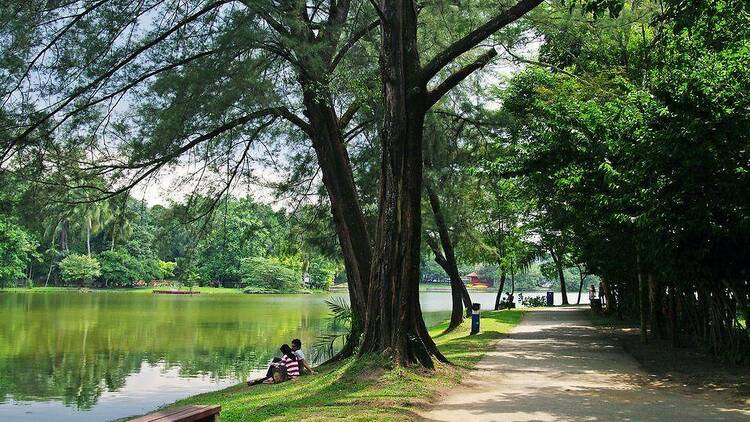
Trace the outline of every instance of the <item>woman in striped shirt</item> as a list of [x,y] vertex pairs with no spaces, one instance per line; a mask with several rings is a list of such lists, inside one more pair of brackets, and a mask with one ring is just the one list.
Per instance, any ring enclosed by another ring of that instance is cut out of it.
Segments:
[[283,344],[280,349],[283,355],[280,362],[286,366],[287,374],[290,379],[294,379],[300,376],[300,371],[299,362],[296,354],[292,351],[291,347],[287,344]]
[[288,344],[283,344],[280,349],[282,356],[281,358],[274,358],[269,368],[265,377],[259,379],[246,381],[249,386],[259,384],[271,384],[281,382],[299,377],[300,373],[300,363],[297,356]]

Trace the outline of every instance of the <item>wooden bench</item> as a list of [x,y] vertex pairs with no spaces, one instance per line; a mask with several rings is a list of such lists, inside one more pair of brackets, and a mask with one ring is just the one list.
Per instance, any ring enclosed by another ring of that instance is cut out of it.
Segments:
[[130,422],[220,422],[221,405],[190,405],[168,410],[161,411],[130,420]]

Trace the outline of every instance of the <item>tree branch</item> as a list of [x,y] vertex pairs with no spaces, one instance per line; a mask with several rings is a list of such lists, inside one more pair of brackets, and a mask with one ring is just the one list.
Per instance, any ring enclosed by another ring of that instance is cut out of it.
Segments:
[[517,55],[504,45],[500,44],[509,56],[519,62],[525,63],[541,67],[546,67],[573,78],[580,81],[579,77],[553,64],[533,60],[524,58]]
[[186,144],[171,153],[144,162],[118,165],[105,165],[93,166],[85,170],[99,169],[101,168],[129,170],[130,169],[137,169],[155,165],[161,166],[176,158],[201,143],[207,141],[239,126],[243,125],[252,120],[262,117],[271,115],[283,117],[287,119],[293,118],[299,120],[301,124],[309,125],[284,107],[276,107],[278,108],[263,109],[234,119],[202,135],[195,138]]
[[545,0],[521,0],[510,8],[505,10],[478,28],[461,38],[457,40],[436,56],[423,68],[421,76],[422,81],[426,83],[433,78],[436,74],[453,60],[476,46],[494,33],[515,21],[543,2]]
[[341,48],[335,55],[332,61],[329,69],[332,71],[337,67],[338,63],[342,60],[345,55],[355,44],[373,29],[379,26],[381,20],[377,19],[379,20],[375,20],[366,26],[355,32],[351,37]]
[[[76,90],[61,102],[58,106],[31,125],[19,135],[11,140],[6,151],[14,147],[18,142],[27,138],[29,134],[46,122],[61,110],[91,88],[95,87],[110,77],[120,69],[138,57],[143,53],[161,42],[175,32],[216,8],[229,2],[231,0],[219,0],[204,7],[196,13],[185,18],[172,27],[168,30],[139,47],[129,54],[115,65],[88,84]],[[7,152],[4,152],[0,158],[0,162],[4,161]]]
[[83,18],[103,4],[107,2],[107,0],[100,0],[87,8],[82,12],[76,15],[49,43],[45,45],[29,63],[25,70],[19,79],[16,85],[13,89],[8,91],[8,95],[3,105],[10,99],[11,93],[17,90],[20,86],[22,82],[29,74],[31,70],[39,59],[60,39]]
[[480,56],[473,62],[460,69],[451,75],[442,82],[433,90],[427,93],[428,100],[428,104],[432,105],[445,95],[450,90],[470,75],[475,71],[487,65],[491,59],[497,55],[496,49],[492,48]]
[[338,120],[338,127],[343,130],[349,123],[359,109],[361,104],[355,100]]
[[308,136],[312,135],[313,130],[310,124],[295,114],[291,112],[288,108],[284,107],[275,107],[277,108],[270,109],[277,115],[287,120],[305,132]]

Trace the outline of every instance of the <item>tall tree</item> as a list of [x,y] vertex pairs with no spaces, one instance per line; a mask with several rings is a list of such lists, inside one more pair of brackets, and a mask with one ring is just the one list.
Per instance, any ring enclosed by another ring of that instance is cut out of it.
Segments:
[[[432,365],[431,355],[441,358],[422,321],[417,288],[421,237],[422,137],[425,114],[442,96],[498,55],[494,48],[481,47],[482,43],[541,4],[543,0],[477,4],[470,19],[463,19],[459,37],[445,31],[431,43],[428,37],[418,43],[419,18],[426,16],[414,0],[384,0],[370,3],[334,0],[311,3],[293,0],[262,1],[198,0],[177,3],[155,0],[114,2],[66,2],[44,10],[19,4],[16,16],[30,16],[33,45],[18,49],[26,65],[10,69],[8,90],[3,92],[14,110],[37,109],[31,90],[56,100],[53,105],[33,113],[18,113],[20,123],[0,152],[0,162],[6,162],[17,151],[31,146],[34,132],[57,133],[87,125],[95,132],[106,131],[111,139],[123,139],[127,159],[107,153],[98,139],[91,142],[91,155],[99,161],[90,171],[126,180],[104,198],[125,192],[187,154],[198,160],[231,169],[219,194],[226,194],[256,141],[270,140],[271,128],[285,134],[280,140],[309,139],[317,157],[346,266],[353,311],[352,335],[342,355],[350,354],[364,327],[362,353],[391,351],[398,363]],[[357,45],[379,26],[381,39],[379,50],[383,122],[380,132],[381,158],[377,224],[371,241],[354,181],[346,143],[357,130],[348,128],[368,96],[360,96],[335,78]],[[138,103],[137,117],[125,116],[114,125],[108,124],[121,98]],[[22,36],[19,25],[13,25],[10,37]],[[280,119],[295,132],[278,129]],[[153,22],[145,31],[135,30],[145,22]],[[422,65],[420,52],[432,57]],[[30,80],[45,80],[44,86],[35,86]],[[465,11],[456,10],[453,17],[462,17]],[[590,2],[611,5],[614,1]]]

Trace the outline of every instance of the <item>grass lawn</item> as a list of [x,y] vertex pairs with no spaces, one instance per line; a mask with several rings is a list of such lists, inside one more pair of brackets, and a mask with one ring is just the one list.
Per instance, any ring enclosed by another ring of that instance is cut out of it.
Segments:
[[413,368],[392,368],[386,360],[375,356],[358,360],[350,359],[339,364],[317,368],[315,376],[304,376],[295,381],[277,385],[262,385],[251,387],[241,384],[220,391],[193,396],[175,403],[171,407],[189,404],[218,404],[222,406],[221,418],[223,422],[274,420],[336,420],[377,421],[412,420],[414,407],[427,403],[442,392],[455,387],[484,354],[494,340],[504,337],[514,325],[518,324],[523,314],[520,310],[483,312],[481,334],[469,337],[470,319],[466,321],[452,333],[441,335],[447,323],[432,328],[431,332],[437,344],[453,365],[438,365],[435,371]]

